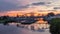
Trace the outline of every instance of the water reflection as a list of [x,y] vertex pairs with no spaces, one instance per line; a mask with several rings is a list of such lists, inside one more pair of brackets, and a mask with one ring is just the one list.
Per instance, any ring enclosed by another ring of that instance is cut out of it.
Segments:
[[42,32],[41,33],[42,29],[40,32],[29,30],[28,30],[24,28],[17,27],[12,25],[7,26],[6,24],[6,26],[1,24],[0,25],[0,34],[51,34],[47,31],[49,30]]
[[[13,21],[7,20],[4,22],[4,24],[10,25],[9,26],[16,26],[20,28],[23,28],[28,30],[33,30],[33,31],[41,31],[41,32],[45,32],[46,29],[49,29],[49,25],[48,22],[43,20],[43,18],[37,18],[37,19],[34,19],[33,17],[32,18],[22,18],[21,20],[19,17],[18,19],[16,18],[17,19],[17,22],[13,20]],[[15,18],[14,19],[15,19]],[[3,22],[2,22],[3,23]]]
[[42,29],[46,30],[44,29],[49,29],[49,24],[47,23],[39,23],[37,22],[32,24],[28,24],[24,25],[26,24],[17,23],[11,22],[13,23],[8,23],[8,25],[11,25],[16,26],[21,28],[25,28],[31,30],[36,30],[34,31],[40,30],[44,30]]

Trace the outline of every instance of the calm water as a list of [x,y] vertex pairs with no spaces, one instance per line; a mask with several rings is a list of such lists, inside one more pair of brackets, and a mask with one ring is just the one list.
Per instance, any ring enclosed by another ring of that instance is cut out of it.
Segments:
[[5,26],[1,24],[0,25],[0,34],[50,34],[48,30],[46,30],[43,32],[34,31],[22,28],[11,25],[9,26],[5,25]]

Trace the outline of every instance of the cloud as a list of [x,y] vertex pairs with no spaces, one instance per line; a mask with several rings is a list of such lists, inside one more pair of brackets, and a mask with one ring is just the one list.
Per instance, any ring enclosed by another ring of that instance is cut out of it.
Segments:
[[60,10],[60,7],[54,7],[55,10],[58,9]]
[[[45,6],[46,4],[47,6],[50,4],[51,4],[52,7],[53,5],[57,4],[60,5],[60,2],[58,2],[58,0],[56,1],[55,0],[0,0],[0,13],[1,11],[13,11],[14,10],[15,11],[16,10],[26,9],[26,8],[29,8],[28,6],[29,6],[29,4],[31,4],[32,3],[32,5],[42,5]],[[51,4],[51,2],[53,3]],[[52,1],[50,2],[50,1]],[[60,1],[60,0],[59,1]],[[54,2],[53,2],[54,1]]]
[[45,5],[45,3],[43,2],[40,2],[36,3],[32,3],[32,5]]
[[51,2],[38,2],[36,3],[32,3],[32,5],[44,5],[44,6],[48,4],[51,4]]
[[27,8],[29,6],[25,6],[27,5],[25,2],[25,5],[22,1],[10,0],[0,0],[0,11],[6,11],[15,10],[19,10],[23,8]]
[[[23,9],[28,8],[28,4],[32,3],[34,4],[32,5],[37,5],[41,4],[42,5],[46,3],[43,2],[38,2],[39,0],[0,0],[0,13],[2,11],[6,11],[15,10],[19,10]],[[36,2],[37,2],[39,3],[33,3]]]

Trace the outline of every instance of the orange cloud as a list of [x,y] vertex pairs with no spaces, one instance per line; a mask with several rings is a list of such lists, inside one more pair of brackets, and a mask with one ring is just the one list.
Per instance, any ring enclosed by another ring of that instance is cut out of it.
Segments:
[[[9,11],[2,13],[0,13],[0,16],[7,15],[11,16],[15,16],[20,15],[18,16],[25,15],[25,13],[30,13],[32,12],[36,14],[33,16],[37,16],[39,13],[40,17],[43,13],[43,15],[47,15],[48,13],[53,12],[56,14],[60,14],[60,11],[53,11],[43,10],[39,10],[36,8],[30,8],[20,11]],[[27,15],[30,16],[29,14]]]

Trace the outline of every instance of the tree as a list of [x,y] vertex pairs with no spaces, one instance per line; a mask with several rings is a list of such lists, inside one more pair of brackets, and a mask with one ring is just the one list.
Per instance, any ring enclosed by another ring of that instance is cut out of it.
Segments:
[[54,18],[51,20],[50,27],[50,33],[53,34],[60,34],[60,18]]
[[48,15],[48,17],[56,15],[52,12],[49,12],[51,13],[48,13],[47,17]]

